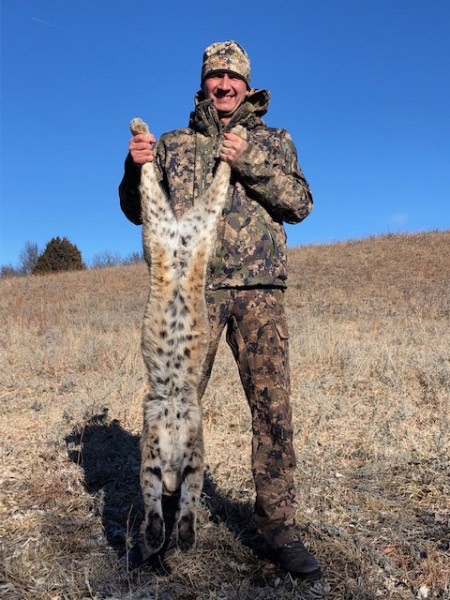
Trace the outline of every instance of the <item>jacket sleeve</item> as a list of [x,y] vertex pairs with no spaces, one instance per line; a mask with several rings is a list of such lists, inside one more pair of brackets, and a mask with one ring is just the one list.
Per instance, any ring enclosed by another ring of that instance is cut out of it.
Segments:
[[137,225],[142,224],[141,211],[141,201],[139,189],[141,171],[141,167],[135,164],[130,154],[128,154],[125,163],[124,175],[119,186],[119,191],[120,205],[122,210],[128,219],[133,223]]
[[289,133],[285,130],[278,130],[278,135],[273,134],[264,138],[261,143],[250,143],[239,159],[234,163],[233,168],[239,180],[256,200],[267,209],[275,219],[293,224],[302,221],[312,211],[313,198],[308,184],[297,161],[297,153]]

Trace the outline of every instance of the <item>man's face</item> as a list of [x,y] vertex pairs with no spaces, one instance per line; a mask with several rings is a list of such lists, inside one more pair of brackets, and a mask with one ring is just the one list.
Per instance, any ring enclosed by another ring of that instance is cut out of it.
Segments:
[[248,94],[246,83],[238,77],[230,73],[225,72],[215,74],[206,78],[203,85],[203,90],[206,97],[212,99],[214,105],[218,112],[221,119],[228,119],[243,102]]

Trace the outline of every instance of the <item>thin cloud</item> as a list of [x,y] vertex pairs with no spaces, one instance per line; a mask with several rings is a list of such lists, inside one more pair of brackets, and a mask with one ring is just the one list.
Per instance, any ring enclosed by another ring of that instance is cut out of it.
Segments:
[[390,220],[389,218],[390,223],[396,224],[398,225],[402,225],[407,223],[409,219],[409,215],[400,213],[401,214],[397,214],[391,215]]
[[52,28],[56,29],[60,29],[58,26],[45,20],[35,17],[31,17],[32,20],[38,23],[46,26]]

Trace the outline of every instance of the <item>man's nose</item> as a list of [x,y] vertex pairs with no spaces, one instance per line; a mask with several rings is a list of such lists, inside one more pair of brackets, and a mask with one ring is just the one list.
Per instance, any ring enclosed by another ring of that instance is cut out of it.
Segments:
[[230,79],[228,74],[224,72],[220,80],[219,87],[221,89],[229,89],[230,87]]

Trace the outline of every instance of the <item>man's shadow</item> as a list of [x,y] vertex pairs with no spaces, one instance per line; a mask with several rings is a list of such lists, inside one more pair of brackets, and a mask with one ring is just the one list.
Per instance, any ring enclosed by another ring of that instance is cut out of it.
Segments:
[[[128,432],[122,428],[118,420],[108,421],[108,412],[106,408],[102,413],[91,417],[84,425],[78,426],[65,438],[69,458],[84,470],[84,484],[87,491],[97,498],[97,505],[102,517],[102,523],[108,543],[127,564],[131,568],[142,565],[138,542],[140,525],[144,517],[144,510],[139,478],[140,468],[140,436]],[[221,494],[209,471],[205,471],[202,501],[209,512],[212,523],[222,523],[245,545],[262,558],[267,556],[268,551],[253,522],[253,506],[249,503],[238,502]],[[164,563],[164,555],[174,547],[173,533],[178,497],[164,499],[163,506],[166,529],[166,543],[153,566],[162,566],[163,572],[168,570]]]

